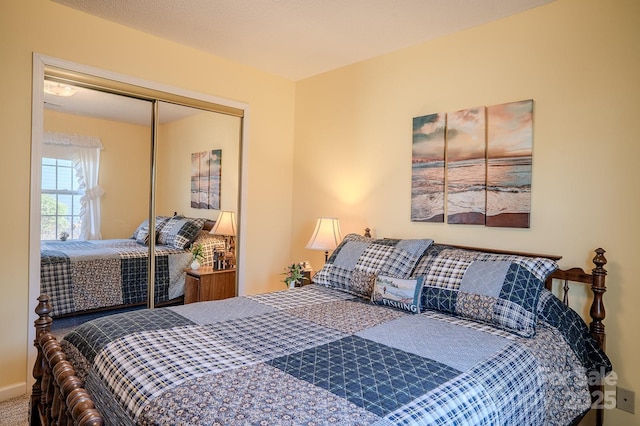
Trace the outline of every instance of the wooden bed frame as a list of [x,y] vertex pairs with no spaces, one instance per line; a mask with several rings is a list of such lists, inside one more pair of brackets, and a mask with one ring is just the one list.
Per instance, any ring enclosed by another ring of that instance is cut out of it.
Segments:
[[[34,345],[37,349],[37,357],[33,370],[34,383],[30,402],[30,425],[104,425],[104,419],[95,407],[90,395],[86,391],[81,380],[76,376],[74,368],[68,360],[55,336],[51,332],[52,319],[50,315],[52,310],[49,296],[41,295],[38,299],[38,305],[35,310],[39,318],[34,322],[36,331]],[[594,296],[590,308],[590,332],[603,350],[605,349],[606,336],[603,321],[606,315],[602,296],[606,290],[605,283],[607,272],[604,268],[607,261],[604,255],[605,250],[597,248],[593,260],[595,266],[589,274],[580,268],[558,270],[551,274],[545,283],[546,289],[551,289],[552,281],[556,279],[563,282],[563,302],[568,305],[568,282],[575,282],[589,284]],[[452,246],[458,248],[478,250],[501,254],[513,254],[530,257],[542,257],[559,260],[562,256],[545,255],[461,246]],[[596,425],[603,425],[604,408],[600,405],[596,409]],[[603,390],[603,384],[591,386],[592,398],[595,402],[598,392]],[[579,418],[573,423],[578,425]]]

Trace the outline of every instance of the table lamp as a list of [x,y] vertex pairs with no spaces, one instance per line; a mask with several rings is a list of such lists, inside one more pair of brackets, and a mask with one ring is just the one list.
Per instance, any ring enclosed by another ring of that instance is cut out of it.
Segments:
[[342,237],[339,220],[340,219],[334,218],[319,217],[317,221],[315,229],[310,239],[305,248],[315,250],[325,250],[325,263],[328,259],[328,251],[335,249],[342,239]]

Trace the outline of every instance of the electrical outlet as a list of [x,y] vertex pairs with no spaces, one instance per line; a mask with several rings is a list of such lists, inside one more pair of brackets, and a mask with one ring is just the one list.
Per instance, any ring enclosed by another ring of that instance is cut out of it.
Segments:
[[630,390],[625,389],[620,387],[616,387],[616,407],[622,410],[635,414],[635,392]]

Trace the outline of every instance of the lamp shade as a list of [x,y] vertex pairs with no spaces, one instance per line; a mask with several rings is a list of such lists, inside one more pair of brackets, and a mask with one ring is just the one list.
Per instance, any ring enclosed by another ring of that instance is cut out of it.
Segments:
[[216,235],[231,236],[236,236],[236,226],[235,213],[230,211],[221,211],[217,219],[213,228],[211,229],[210,234]]
[[326,218],[322,217],[317,219],[317,223],[315,229],[309,241],[306,246],[307,249],[322,250],[326,251],[335,249],[342,239],[342,235],[341,233],[339,219],[335,218]]

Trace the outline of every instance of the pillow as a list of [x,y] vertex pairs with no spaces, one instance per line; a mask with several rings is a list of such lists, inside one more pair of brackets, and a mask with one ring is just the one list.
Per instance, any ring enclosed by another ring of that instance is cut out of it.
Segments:
[[196,239],[192,243],[192,245],[199,244],[203,244],[204,256],[202,266],[213,266],[214,260],[214,251],[225,251],[226,247],[226,243],[224,237],[219,236],[210,234],[209,231],[202,230],[197,233]]
[[148,225],[144,225],[144,226],[138,228],[134,234],[136,236],[134,237],[137,243],[145,245],[148,245],[149,241],[149,229]]
[[535,330],[538,300],[547,276],[557,269],[557,265],[554,261],[544,258],[535,258],[513,255],[502,255],[478,251],[446,248],[439,251],[431,252],[427,261],[421,262],[420,270],[424,275],[421,305],[423,309],[430,309],[453,314],[490,324],[523,337],[531,337],[535,335]]
[[[131,238],[135,239],[140,244],[148,245],[149,241],[149,232],[148,219],[145,219],[137,228],[134,232]],[[159,231],[164,227],[169,218],[168,216],[156,216],[155,223],[155,236],[157,236]]]
[[158,244],[172,246],[178,249],[186,249],[196,237],[198,233],[203,227],[206,219],[202,218],[188,218],[181,216],[173,216],[167,220],[158,234]]
[[384,276],[378,276],[373,289],[372,298],[372,302],[380,305],[389,306],[415,313],[420,313],[420,305],[423,276],[416,279],[406,279]]
[[314,277],[314,283],[339,290],[365,298],[370,299],[376,279],[380,275],[398,278],[409,278],[418,260],[424,251],[434,240],[426,239],[403,240],[399,239],[374,239],[355,234],[348,234],[338,246],[322,268]]

